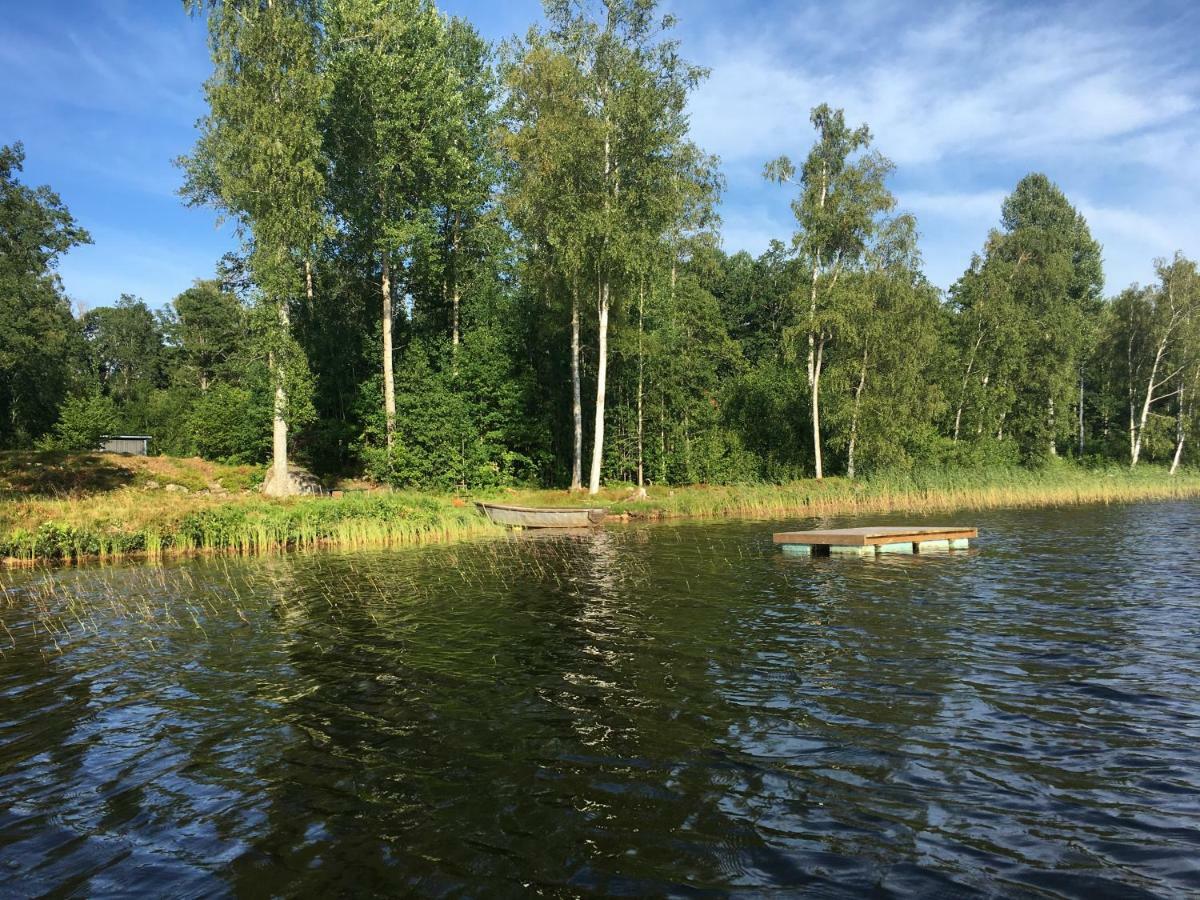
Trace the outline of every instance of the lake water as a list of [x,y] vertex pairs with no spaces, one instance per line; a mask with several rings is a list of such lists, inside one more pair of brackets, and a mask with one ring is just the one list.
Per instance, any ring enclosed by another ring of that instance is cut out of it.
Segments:
[[391,894],[491,896],[605,894],[885,896],[1179,896],[1200,890],[1200,504],[1177,503],[948,516],[982,527],[978,548],[966,553],[868,559],[785,558],[771,544],[771,531],[812,521],[612,527],[595,535],[509,539],[377,554],[331,554],[5,573],[0,623],[0,894],[290,895]]

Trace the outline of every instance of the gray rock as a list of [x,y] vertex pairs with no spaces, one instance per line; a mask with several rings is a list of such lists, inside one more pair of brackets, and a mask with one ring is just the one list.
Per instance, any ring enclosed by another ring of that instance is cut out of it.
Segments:
[[174,483],[170,483],[165,486],[165,490],[169,492],[180,493],[190,493],[189,489],[185,486]]
[[262,493],[267,496],[314,495],[323,495],[324,490],[318,478],[310,472],[298,466],[289,466],[287,482],[282,487],[276,484],[274,467],[272,466],[268,470],[261,489]]

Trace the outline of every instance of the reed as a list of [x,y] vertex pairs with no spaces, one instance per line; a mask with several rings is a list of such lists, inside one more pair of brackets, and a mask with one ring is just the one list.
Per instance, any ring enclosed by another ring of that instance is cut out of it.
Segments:
[[[252,493],[229,496],[168,493],[122,488],[89,496],[0,500],[0,557],[14,563],[47,560],[118,559],[139,556],[155,559],[182,554],[225,553],[263,555],[293,550],[386,548],[440,542],[501,533],[459,497],[414,493],[368,493],[331,497],[268,500]],[[651,487],[645,499],[637,499],[628,485],[611,487],[595,498],[551,490],[511,490],[492,494],[512,503],[546,506],[601,504],[615,516],[632,520],[851,516],[1110,503],[1200,497],[1200,473],[1186,472],[1172,477],[1155,468],[1090,470],[1064,463],[1036,470],[1012,469],[887,474],[853,481],[838,478],[773,485]]]
[[119,492],[104,497],[0,503],[0,556],[12,562],[30,562],[43,559],[78,560],[89,558],[117,559],[136,555],[156,559],[171,555],[226,552],[255,555],[328,547],[350,549],[380,548],[431,543],[500,531],[469,507],[455,505],[453,498],[401,493],[340,497],[294,498],[282,501],[250,496],[230,499],[189,497],[131,496]]
[[[805,517],[844,516],[896,513],[933,513],[975,509],[1049,507],[1091,503],[1113,503],[1200,497],[1200,473],[1186,472],[1171,477],[1162,469],[1147,467],[1132,472],[1123,468],[1093,470],[1062,463],[1035,470],[1015,468],[884,474],[858,480],[828,478],[822,481],[806,480],[777,485],[765,484],[718,486],[650,487],[646,499],[637,499],[629,486],[610,488],[592,500],[629,519],[647,519],[798,516]],[[552,506],[581,504],[584,497],[542,490],[510,498],[510,502]]]

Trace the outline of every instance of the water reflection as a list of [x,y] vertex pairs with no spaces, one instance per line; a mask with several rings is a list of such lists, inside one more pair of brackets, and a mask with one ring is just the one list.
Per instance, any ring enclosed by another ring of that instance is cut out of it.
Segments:
[[770,544],[771,523],[636,528],[380,554],[299,556],[11,575],[0,619],[12,637],[0,660],[0,873],[24,893],[329,894],[377,892],[431,894],[771,892],[806,887],[817,894],[1179,894],[1199,889],[1200,691],[1199,565],[1185,536],[1200,523],[1194,504],[980,515],[985,548],[978,553],[857,560],[783,558]]

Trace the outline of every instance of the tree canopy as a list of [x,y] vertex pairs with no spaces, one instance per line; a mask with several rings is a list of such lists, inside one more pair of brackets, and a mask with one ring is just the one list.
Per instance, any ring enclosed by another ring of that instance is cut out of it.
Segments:
[[946,292],[924,277],[919,223],[891,187],[895,168],[865,123],[852,123],[831,103],[812,108],[810,145],[763,164],[764,177],[786,187],[794,224],[759,255],[722,250],[716,208],[723,186],[719,163],[692,140],[689,95],[708,73],[686,61],[672,18],[655,0],[546,1],[544,23],[497,48],[428,0],[188,0],[184,8],[207,24],[213,66],[194,149],[181,162],[186,202],[209,205],[236,223],[241,246],[159,311],[130,295],[74,313],[54,271],[62,254],[90,239],[52,190],[21,183],[22,145],[0,150],[0,445],[91,446],[108,429],[152,433],[157,451],[287,465],[289,457],[322,474],[360,475],[395,485],[455,490],[528,482],[595,490],[603,483],[729,482],[870,474],[944,466],[1041,465],[1056,457],[1178,467],[1192,463],[1200,373],[1200,275],[1184,253],[1157,262],[1155,283],[1104,294],[1102,251],[1077,207],[1047,173],[1022,176],[996,211],[996,224]]

